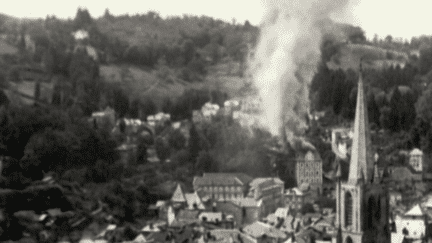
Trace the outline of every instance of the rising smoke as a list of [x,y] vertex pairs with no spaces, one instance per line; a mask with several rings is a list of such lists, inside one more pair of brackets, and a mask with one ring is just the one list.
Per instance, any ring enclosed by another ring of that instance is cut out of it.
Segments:
[[291,145],[297,144],[307,127],[306,120],[309,110],[309,94],[308,87],[320,59],[321,30],[318,26],[320,22],[327,19],[334,13],[341,15],[347,8],[349,0],[265,0],[266,10],[261,26],[260,38],[255,50],[254,58],[250,63],[254,84],[259,91],[264,112],[261,121],[266,128],[275,136],[281,135],[282,130],[286,131],[285,136]]

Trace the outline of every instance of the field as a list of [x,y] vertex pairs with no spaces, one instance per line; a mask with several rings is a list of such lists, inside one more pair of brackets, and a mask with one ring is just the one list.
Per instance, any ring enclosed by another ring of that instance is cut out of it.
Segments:
[[186,89],[200,89],[205,88],[211,90],[220,90],[227,93],[229,97],[239,96],[244,84],[244,79],[235,74],[238,72],[238,64],[232,63],[225,63],[209,68],[209,73],[203,82],[186,82],[176,77],[176,71],[168,68],[161,70],[146,70],[139,67],[128,65],[100,65],[100,74],[107,82],[117,84],[123,88],[127,94],[134,98],[144,99],[149,98],[153,100],[159,107],[164,97],[169,97],[174,98],[180,96]]
[[[327,63],[328,67],[332,69],[336,69],[340,68],[346,70],[350,68],[355,70],[358,69],[359,65],[360,58],[363,58],[365,67],[372,68],[380,68],[386,65],[394,65],[398,64],[402,65],[405,64],[408,59],[408,55],[406,53],[382,49],[382,48],[372,46],[357,44],[348,44],[341,47],[340,51],[335,55],[333,57],[331,61]],[[393,57],[390,60],[389,57]]]

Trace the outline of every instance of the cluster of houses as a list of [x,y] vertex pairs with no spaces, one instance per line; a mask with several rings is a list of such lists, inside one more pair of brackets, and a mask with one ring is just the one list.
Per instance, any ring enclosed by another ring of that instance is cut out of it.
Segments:
[[330,242],[331,236],[335,232],[334,225],[334,208],[321,208],[318,204],[314,204],[314,211],[302,214],[300,208],[308,199],[308,193],[296,188],[285,190],[284,183],[278,178],[253,178],[241,173],[204,173],[203,176],[195,177],[193,181],[194,192],[188,193],[179,183],[170,199],[165,201],[159,201],[154,205],[149,206],[149,210],[154,210],[155,220],[149,221],[142,231],[142,237],[149,242],[168,242],[155,239],[166,239],[165,235],[170,235],[177,230],[190,232],[189,241],[184,242],[308,242],[311,234],[315,234],[319,237],[326,239]]
[[[370,242],[357,239],[357,235],[365,235],[365,240],[372,235],[377,234],[380,240],[394,243],[424,241],[429,238],[432,212],[432,201],[426,195],[429,176],[427,172],[426,159],[421,150],[401,151],[403,163],[395,164],[382,162],[388,158],[380,157],[378,153],[373,153],[370,147],[368,131],[367,114],[361,113],[356,118],[353,128],[333,128],[329,141],[338,162],[332,171],[323,172],[323,163],[319,153],[313,147],[297,153],[297,158],[293,167],[288,169],[290,174],[296,179],[297,187],[285,190],[284,182],[277,178],[251,178],[245,174],[231,173],[204,173],[203,176],[195,177],[193,183],[193,192],[188,192],[179,184],[170,200],[160,201],[149,207],[156,219],[148,222],[138,238],[144,242],[162,242],[183,240],[189,242],[306,242],[321,241],[344,242]],[[227,102],[223,108],[209,103],[203,106],[201,110],[194,112],[193,122],[199,123],[209,121],[218,114],[232,114],[236,112],[256,112],[259,107],[232,100]],[[150,132],[157,123],[169,120],[169,114],[156,114],[146,123]],[[138,126],[144,122],[123,122],[127,126]],[[359,88],[358,100],[363,100],[362,86]],[[363,109],[361,101],[357,106],[356,113]],[[365,207],[358,207],[360,200],[365,200]],[[355,196],[362,190],[364,198]],[[367,225],[378,224],[376,228]],[[322,200],[334,202],[327,204]],[[177,127],[182,127],[181,122]]]

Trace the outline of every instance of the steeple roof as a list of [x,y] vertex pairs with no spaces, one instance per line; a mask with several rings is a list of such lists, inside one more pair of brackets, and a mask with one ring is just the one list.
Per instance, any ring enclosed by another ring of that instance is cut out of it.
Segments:
[[373,179],[373,172],[374,168],[373,159],[373,154],[371,148],[371,142],[370,138],[367,107],[365,102],[363,82],[361,70],[360,70],[357,99],[356,110],[354,125],[354,131],[352,143],[352,146],[348,183],[352,184],[356,184],[360,181],[367,182],[371,182]]

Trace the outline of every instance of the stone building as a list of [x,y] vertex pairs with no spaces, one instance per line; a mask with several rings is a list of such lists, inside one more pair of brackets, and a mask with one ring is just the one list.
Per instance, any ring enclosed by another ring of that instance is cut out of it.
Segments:
[[296,175],[297,185],[299,186],[306,183],[310,185],[311,190],[315,191],[322,192],[323,175],[322,168],[322,161],[317,151],[309,150],[304,154],[300,154],[296,160]]
[[249,185],[250,187],[249,192],[247,197],[254,198],[256,201],[261,200],[263,205],[262,212],[263,215],[267,215],[272,212],[273,212],[278,208],[284,206],[284,182],[277,178],[255,178]]
[[336,193],[337,199],[337,207],[336,225],[339,229],[336,238],[336,242],[345,243],[390,243],[391,238],[389,226],[389,202],[388,191],[381,181],[376,166],[374,166],[374,160],[370,137],[370,130],[368,122],[367,107],[365,103],[362,77],[360,72],[358,87],[356,110],[354,125],[354,134],[352,143],[352,147],[348,180],[343,182],[338,182]]
[[223,201],[238,198],[244,198],[249,190],[249,184],[252,180],[252,178],[242,173],[204,173],[202,177],[194,177],[193,183],[194,191],[199,191],[207,194],[210,198]]

